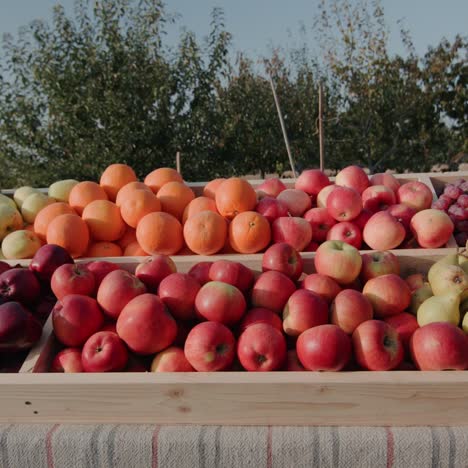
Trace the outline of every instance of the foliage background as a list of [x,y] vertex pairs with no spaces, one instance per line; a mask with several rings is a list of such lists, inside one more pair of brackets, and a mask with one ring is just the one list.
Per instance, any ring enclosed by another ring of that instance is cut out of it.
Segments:
[[177,47],[169,48],[165,42],[165,27],[173,21],[160,0],[76,0],[74,14],[69,18],[62,7],[56,7],[51,23],[35,21],[21,30],[17,37],[5,36],[0,54],[0,188],[26,184],[44,186],[63,178],[96,179],[108,163],[128,162],[141,177],[159,166],[175,166],[175,152],[181,150],[184,179],[194,181],[224,176],[288,171],[289,165],[268,80],[269,73],[275,82],[297,168],[318,167],[318,86],[321,82],[325,90],[326,167],[335,170],[349,164],[359,164],[375,172],[391,169],[398,171],[427,171],[435,164],[448,164],[456,154],[468,152],[468,38],[461,36],[429,48],[423,57],[416,55],[408,31],[400,31],[407,50],[405,57],[388,54],[388,30],[380,1],[322,0],[317,17],[309,19],[323,55],[315,56],[304,46],[294,50],[273,49],[268,57],[250,57],[232,48],[230,33],[225,28],[222,10],[213,9],[208,39],[200,40],[187,30],[181,36]]

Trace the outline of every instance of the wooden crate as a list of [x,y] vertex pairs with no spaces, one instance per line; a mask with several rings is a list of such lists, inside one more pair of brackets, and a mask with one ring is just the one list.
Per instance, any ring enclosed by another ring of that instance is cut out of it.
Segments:
[[[186,373],[47,374],[47,370],[56,348],[49,320],[42,341],[32,350],[20,374],[0,375],[0,422],[141,423],[173,424],[274,425],[336,425],[347,426],[370,425],[378,426],[387,425],[407,426],[416,425],[468,425],[468,407],[465,402],[468,391],[468,372],[419,372],[415,371],[371,372],[287,372],[253,373],[244,372]],[[446,253],[439,250],[398,252],[403,276],[416,272],[426,272],[432,263]],[[205,258],[174,257],[179,271],[187,271],[194,262]],[[244,263],[258,272],[260,268],[260,255],[242,257]],[[305,272],[313,272],[313,254],[304,254]],[[120,264],[131,272],[139,259],[121,259]]]

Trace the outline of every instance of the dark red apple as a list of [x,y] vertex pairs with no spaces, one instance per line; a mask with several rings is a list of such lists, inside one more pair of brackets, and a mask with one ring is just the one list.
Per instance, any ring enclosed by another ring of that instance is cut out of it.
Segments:
[[51,278],[51,288],[56,297],[60,300],[70,294],[76,294],[88,296],[94,295],[96,291],[95,279],[93,273],[89,271],[86,265],[82,264],[64,264],[56,269]]
[[82,354],[82,364],[85,372],[116,372],[121,371],[126,367],[128,359],[128,352],[124,343],[115,332],[102,331],[94,334],[87,340],[83,347]]
[[298,338],[296,346],[298,358],[305,369],[312,371],[340,371],[346,366],[351,357],[352,346],[350,337],[336,325],[326,324],[305,330]]
[[261,214],[271,223],[276,219],[280,217],[288,216],[288,206],[282,201],[278,199],[268,196],[261,199],[257,204],[254,210]]
[[190,332],[187,337],[184,347],[184,352],[185,356],[194,369],[200,372],[205,372],[220,371],[228,369],[234,360],[236,353],[236,345],[233,333],[224,325],[218,322],[207,321],[196,325]]
[[289,298],[296,289],[294,282],[284,274],[276,271],[268,271],[259,275],[253,287],[251,295],[251,302],[253,307],[263,307],[271,310],[277,313],[281,313]]
[[242,366],[249,371],[273,371],[278,370],[283,366],[286,356],[286,342],[284,337],[281,332],[270,325],[261,323],[248,327],[240,336],[237,345],[237,355]]
[[12,268],[8,263],[1,261],[0,262],[0,274],[4,273],[3,272],[8,270]]
[[203,262],[199,262],[192,266],[188,272],[188,274],[198,281],[198,283],[202,286],[208,282],[211,281],[209,275],[209,271],[213,263],[209,261],[205,261]]
[[40,280],[45,281],[50,281],[53,274],[57,268],[65,264],[73,264],[74,260],[67,251],[63,247],[53,244],[47,244],[38,249],[30,262],[29,269],[35,273]]
[[317,208],[319,207],[308,210],[304,215],[304,218],[311,224],[313,236],[314,241],[319,242],[326,240],[329,231],[337,222],[328,212],[326,208]]
[[60,342],[69,347],[75,347],[83,345],[89,337],[98,331],[101,327],[104,321],[104,317],[96,300],[90,297],[76,294],[69,294],[61,300],[57,302],[52,312],[53,328],[56,336]]
[[289,244],[283,242],[274,244],[265,251],[262,258],[262,271],[279,271],[294,280],[298,280],[303,271],[303,262],[300,253]]
[[13,268],[3,272],[0,276],[0,297],[7,301],[16,301],[26,305],[34,303],[39,298],[40,292],[40,284],[33,272],[25,268]]
[[217,281],[226,283],[234,286],[244,293],[251,289],[254,281],[254,275],[251,269],[239,262],[227,260],[217,260],[211,266],[209,272],[210,281]]

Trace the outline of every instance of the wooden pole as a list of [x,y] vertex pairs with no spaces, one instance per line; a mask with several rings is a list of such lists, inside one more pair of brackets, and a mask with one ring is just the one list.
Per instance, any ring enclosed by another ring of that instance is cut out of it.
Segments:
[[324,169],[324,139],[323,116],[323,89],[322,82],[320,82],[319,87],[319,143],[320,165],[320,170],[323,171]]
[[181,168],[180,155],[180,151],[176,152],[176,169],[179,174],[181,174]]
[[270,74],[269,78],[272,91],[280,123],[289,160],[294,179],[296,179],[297,176],[293,159],[290,148],[289,141],[286,130],[281,110],[275,87],[272,78]]

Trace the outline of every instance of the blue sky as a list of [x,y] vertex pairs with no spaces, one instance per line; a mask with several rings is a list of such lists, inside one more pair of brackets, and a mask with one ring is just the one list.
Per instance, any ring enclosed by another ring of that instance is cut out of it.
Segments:
[[[316,12],[317,0],[169,0],[165,1],[170,11],[182,14],[179,24],[169,31],[168,42],[173,45],[176,41],[182,24],[202,38],[209,30],[209,13],[214,6],[220,6],[225,10],[226,26],[233,35],[235,49],[246,51],[253,56],[267,52],[270,45],[294,46],[299,38],[298,32],[301,24],[310,25]],[[385,14],[391,32],[389,46],[391,53],[404,53],[398,33],[397,21],[403,18],[405,27],[411,32],[417,53],[423,54],[429,45],[436,45],[444,35],[450,40],[458,33],[468,34],[468,0],[382,0]],[[15,33],[19,27],[36,18],[49,19],[53,5],[61,3],[71,12],[74,0],[0,0],[0,35],[7,32]],[[308,33],[309,44],[313,47],[313,35]]]

